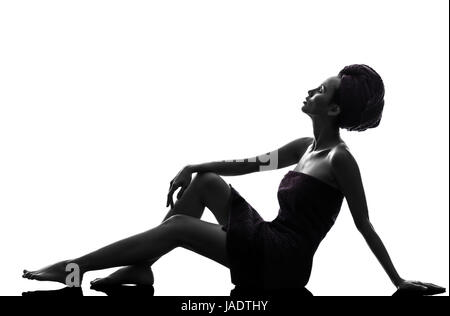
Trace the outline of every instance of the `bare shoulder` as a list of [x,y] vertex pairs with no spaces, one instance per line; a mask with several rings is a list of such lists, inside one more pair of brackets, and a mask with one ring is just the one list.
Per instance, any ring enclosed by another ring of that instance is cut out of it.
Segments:
[[342,143],[334,147],[330,153],[330,158],[331,164],[333,171],[339,171],[336,169],[346,169],[348,172],[348,168],[352,168],[357,167],[357,163],[355,159],[347,145],[344,143]]
[[330,153],[334,159],[334,157],[341,158],[347,156],[352,156],[352,155],[348,146],[344,143],[340,143],[334,147],[333,148],[330,152]]
[[359,167],[357,162],[347,146],[345,144],[339,145],[334,149],[330,160],[332,172],[342,192],[347,196],[355,192],[360,192],[362,189],[362,181]]

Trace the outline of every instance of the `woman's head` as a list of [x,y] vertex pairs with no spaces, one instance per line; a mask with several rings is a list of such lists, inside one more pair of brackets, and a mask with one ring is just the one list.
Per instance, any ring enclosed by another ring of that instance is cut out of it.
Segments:
[[351,131],[361,131],[378,126],[380,122],[384,105],[384,85],[382,79],[375,70],[368,66],[363,64],[355,64],[344,67],[337,76],[330,77],[318,87],[312,90],[308,91],[308,95],[302,109],[305,113],[319,115],[325,115],[330,117],[336,123],[339,128],[344,128]]

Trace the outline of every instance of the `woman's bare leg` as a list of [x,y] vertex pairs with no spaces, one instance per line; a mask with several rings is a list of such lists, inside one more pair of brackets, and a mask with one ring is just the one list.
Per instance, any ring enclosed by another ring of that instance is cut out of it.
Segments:
[[[163,222],[173,215],[182,214],[198,218],[202,216],[206,207],[211,211],[220,225],[226,225],[228,218],[228,212],[226,205],[230,195],[230,187],[220,176],[214,173],[209,172],[197,174],[180,199],[175,202],[174,207],[170,209],[164,218]],[[159,258],[155,258],[152,260],[139,264],[125,267],[118,270],[105,278],[98,278],[91,282],[93,288],[103,286],[123,284],[153,285],[154,281],[153,273],[151,267]]]
[[145,262],[151,259],[158,258],[176,248],[181,247],[188,249],[213,260],[229,268],[229,263],[226,250],[226,233],[222,230],[220,225],[206,222],[194,217],[183,215],[174,215],[169,218],[158,226],[147,231],[111,244],[98,250],[76,259],[61,262],[37,271],[30,272],[25,269],[23,277],[43,281],[54,281],[62,283],[66,283],[66,279],[67,275],[66,268],[69,263],[74,263],[80,268],[80,281],[84,273],[90,271],[110,268],[120,266],[132,265],[141,262]]

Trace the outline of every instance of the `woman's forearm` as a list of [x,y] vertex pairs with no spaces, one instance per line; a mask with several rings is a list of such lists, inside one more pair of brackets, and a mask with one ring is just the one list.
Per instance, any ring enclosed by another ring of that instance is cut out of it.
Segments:
[[403,280],[399,275],[395,268],[387,251],[382,241],[370,223],[369,223],[364,226],[360,231],[365,239],[370,248],[384,269],[395,286],[398,287]]
[[215,161],[206,163],[189,165],[187,167],[192,173],[213,172],[225,176],[234,176],[252,173],[255,172],[270,169],[270,153],[266,156],[260,156],[252,158],[239,160],[233,160]]

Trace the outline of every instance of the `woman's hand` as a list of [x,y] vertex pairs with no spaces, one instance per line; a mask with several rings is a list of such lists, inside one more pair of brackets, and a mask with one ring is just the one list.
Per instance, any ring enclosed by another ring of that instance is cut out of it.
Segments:
[[184,192],[191,182],[192,178],[192,173],[189,168],[190,167],[186,166],[180,171],[170,183],[170,186],[168,195],[167,200],[166,207],[171,206],[172,208],[174,204],[173,199],[173,193],[180,187],[182,188],[181,189],[177,195],[177,199],[181,198]]
[[417,281],[408,281],[404,280],[398,285],[398,289],[393,296],[415,296],[434,295],[438,294],[445,293],[446,289],[442,287],[435,285],[431,283],[425,283]]

